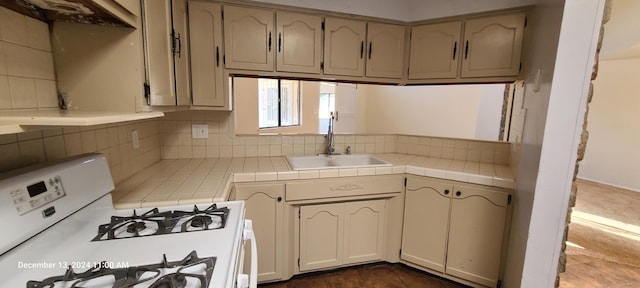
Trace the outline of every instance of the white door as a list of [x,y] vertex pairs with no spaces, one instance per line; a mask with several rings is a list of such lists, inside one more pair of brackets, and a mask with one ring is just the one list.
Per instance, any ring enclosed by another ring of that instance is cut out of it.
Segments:
[[277,71],[320,74],[321,68],[320,64],[322,59],[322,17],[317,15],[293,13],[278,11],[276,20],[278,33],[277,38]]
[[224,6],[224,29],[226,68],[269,71],[273,71],[273,61],[275,46],[274,13],[269,10],[231,6]]
[[406,30],[405,26],[399,25],[377,23],[369,21],[367,31],[367,42],[368,40],[366,67],[366,76],[371,77],[398,78],[403,78],[405,48]]
[[304,271],[337,266],[342,265],[343,261],[343,231],[344,233],[343,206],[342,202],[335,204],[305,205],[300,207],[300,271]]
[[360,201],[348,202],[344,204],[345,220],[344,229],[345,227],[344,238],[344,264],[361,263],[361,262],[374,261],[382,259],[384,236],[385,204],[385,200],[373,200],[369,201]]
[[366,31],[366,22],[362,21],[327,17],[325,21],[324,69],[324,74],[333,75],[358,76],[363,76],[364,74]]
[[150,104],[153,106],[174,106],[177,104],[175,90],[174,67],[172,43],[172,9],[171,0],[147,0],[143,1],[144,17],[143,23],[145,34],[145,54],[147,67],[146,70],[150,87]]
[[460,40],[462,23],[459,21],[452,22],[420,25],[412,27],[410,52],[409,73],[409,79],[456,78],[458,69],[460,50]]

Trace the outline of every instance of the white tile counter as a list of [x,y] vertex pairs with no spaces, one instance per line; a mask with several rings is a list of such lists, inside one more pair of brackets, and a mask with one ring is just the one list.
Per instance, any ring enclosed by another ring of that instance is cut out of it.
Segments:
[[511,168],[507,166],[475,162],[469,162],[401,154],[376,154],[375,156],[393,164],[389,167],[373,167],[292,171],[284,157],[263,157],[162,160],[118,184],[112,193],[115,209],[150,207],[215,202],[227,200],[233,183],[326,178],[394,174],[410,174],[513,189],[516,184]]

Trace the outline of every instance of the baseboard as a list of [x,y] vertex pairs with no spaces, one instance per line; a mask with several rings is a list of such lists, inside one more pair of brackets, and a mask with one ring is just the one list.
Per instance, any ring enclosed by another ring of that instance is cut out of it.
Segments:
[[627,187],[611,183],[599,180],[583,177],[576,177],[579,179],[597,183],[601,184],[618,188],[640,193],[640,189],[636,188]]

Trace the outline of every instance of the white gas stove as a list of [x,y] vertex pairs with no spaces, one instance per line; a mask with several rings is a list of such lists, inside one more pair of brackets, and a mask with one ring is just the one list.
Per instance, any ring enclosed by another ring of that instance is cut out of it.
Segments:
[[70,287],[256,287],[257,261],[256,252],[251,255],[251,277],[243,273],[244,246],[246,240],[250,240],[252,251],[256,251],[251,222],[244,219],[244,202],[237,201],[131,210],[114,210],[110,193],[114,187],[106,160],[102,154],[91,154],[68,159],[60,163],[16,171],[6,175],[0,181],[0,216],[3,234],[0,240],[0,277],[3,287],[51,288]]

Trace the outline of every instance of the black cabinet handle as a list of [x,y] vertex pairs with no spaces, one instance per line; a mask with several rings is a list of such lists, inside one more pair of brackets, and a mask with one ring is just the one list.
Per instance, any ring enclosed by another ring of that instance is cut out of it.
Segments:
[[216,66],[219,67],[219,48],[217,45],[216,50]]
[[282,43],[281,33],[279,33],[278,46],[278,52],[282,51],[281,50],[281,41]]
[[282,197],[277,197],[277,202],[281,202],[282,201]]
[[453,53],[453,60],[457,59],[456,58],[457,46],[457,40],[454,44]]
[[369,43],[368,59],[371,59],[372,47],[372,42]]
[[459,191],[457,191],[456,194],[456,196],[459,196],[457,197],[461,196],[462,193]]
[[465,60],[466,60],[468,56],[469,43],[468,39],[466,42],[465,49]]
[[268,46],[268,51],[271,51],[272,35],[271,31],[270,33],[269,31]]
[[447,189],[445,190],[444,191],[444,195],[448,195],[450,191]]
[[360,57],[361,59],[363,58],[364,48],[364,41],[361,41]]

